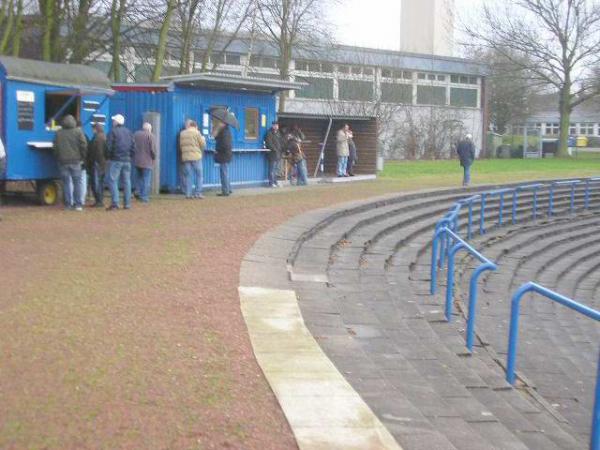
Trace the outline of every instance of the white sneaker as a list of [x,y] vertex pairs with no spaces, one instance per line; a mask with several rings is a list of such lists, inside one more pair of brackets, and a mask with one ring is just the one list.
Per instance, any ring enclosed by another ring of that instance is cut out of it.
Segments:
[[83,208],[79,206],[75,208],[75,211],[83,211]]

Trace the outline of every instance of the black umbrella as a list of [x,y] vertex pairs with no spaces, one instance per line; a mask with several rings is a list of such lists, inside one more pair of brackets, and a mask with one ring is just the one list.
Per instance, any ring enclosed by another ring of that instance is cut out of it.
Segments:
[[235,115],[224,108],[213,108],[209,110],[210,115],[220,121],[237,129],[239,129],[239,123]]

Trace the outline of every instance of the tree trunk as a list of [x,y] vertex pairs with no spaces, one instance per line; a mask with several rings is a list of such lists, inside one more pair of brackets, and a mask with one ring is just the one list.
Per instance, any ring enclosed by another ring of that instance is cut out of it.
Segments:
[[124,12],[126,4],[126,0],[112,0],[111,9],[111,28],[113,44],[112,47],[113,54],[112,55],[112,62],[110,71],[110,75],[113,80],[117,82],[121,81],[121,62],[120,58],[121,50],[121,22]]
[[22,34],[24,26],[23,21],[23,0],[18,0],[17,5],[17,14],[15,22],[15,33],[13,38],[12,47],[12,56],[19,57],[20,53]]
[[0,42],[0,54],[4,54],[6,53],[10,37],[11,37],[14,20],[14,0],[9,0],[8,7],[7,16],[7,20],[5,24],[4,23],[4,28]]
[[155,64],[151,81],[154,82],[158,82],[161,76],[167,44],[168,34],[170,26],[171,17],[176,5],[176,0],[169,0],[167,4],[167,9],[165,17],[160,29],[159,40],[156,51],[155,58]]
[[87,31],[89,19],[90,0],[79,0],[78,12],[73,22],[73,33],[71,37],[72,53],[70,60],[71,63],[81,63],[89,53],[90,36],[87,36]]
[[52,39],[53,31],[55,20],[55,0],[45,0],[43,16],[44,18],[43,30],[42,43],[42,59],[45,61],[52,61]]
[[569,157],[567,148],[570,124],[571,106],[571,87],[570,83],[565,83],[561,89],[559,102],[560,122],[560,128],[558,152],[557,156],[562,157]]

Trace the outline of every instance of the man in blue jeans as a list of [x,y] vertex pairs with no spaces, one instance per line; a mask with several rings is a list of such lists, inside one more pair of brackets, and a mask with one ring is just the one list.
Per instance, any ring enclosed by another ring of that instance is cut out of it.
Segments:
[[473,162],[475,158],[475,148],[473,143],[471,134],[467,134],[464,139],[458,142],[457,147],[457,151],[460,161],[460,165],[464,168],[463,185],[464,187],[469,186],[471,177],[470,176],[470,169]]
[[198,129],[197,122],[188,119],[185,123],[185,128],[180,133],[179,138],[179,142],[181,157],[184,167],[185,177],[185,181],[184,185],[186,198],[190,199],[194,198],[199,199],[205,198],[202,193],[203,187],[203,176],[202,159],[205,146],[205,139]]
[[74,209],[77,211],[82,211],[84,198],[81,191],[82,187],[81,181],[82,173],[82,166],[87,156],[87,140],[82,130],[77,125],[75,118],[71,115],[66,115],[62,121],[62,128],[56,132],[55,138],[53,144],[53,154],[57,161],[60,173],[63,183],[64,203],[66,209]]
[[107,137],[107,144],[108,158],[110,162],[110,168],[108,173],[111,193],[111,205],[106,209],[110,211],[119,209],[119,181],[122,184],[124,193],[124,209],[131,209],[131,158],[134,156],[135,146],[133,135],[130,130],[124,126],[125,120],[124,116],[120,114],[116,114],[112,119],[113,127]]

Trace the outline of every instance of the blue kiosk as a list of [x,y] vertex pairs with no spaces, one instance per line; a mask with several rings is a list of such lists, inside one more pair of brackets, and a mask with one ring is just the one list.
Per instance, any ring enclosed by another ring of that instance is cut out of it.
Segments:
[[7,153],[7,166],[3,181],[33,182],[41,204],[54,204],[58,196],[58,187],[56,181],[59,177],[58,167],[51,153],[54,136],[64,115],[71,114],[79,121],[86,135],[91,138],[93,124],[97,122],[105,123],[109,113],[109,96],[113,93],[109,80],[104,73],[91,67],[80,65],[51,63],[5,56],[0,56],[0,134]]
[[214,160],[214,140],[211,135],[213,122],[208,110],[214,107],[227,107],[236,117],[240,124],[239,130],[232,129],[234,158],[228,170],[233,186],[264,184],[268,179],[266,153],[263,142],[264,135],[277,115],[276,94],[282,91],[300,89],[306,84],[273,79],[265,79],[217,73],[195,73],[188,75],[165,77],[159,83],[143,84],[116,84],[112,86],[115,91],[110,103],[111,115],[122,114],[126,117],[126,126],[133,130],[141,128],[143,121],[150,122],[159,141],[158,145],[160,153],[153,189],[174,192],[181,188],[181,166],[178,148],[178,136],[184,125],[186,119],[195,120],[207,141],[207,147],[203,159],[204,185],[209,187],[219,185],[219,172]]

